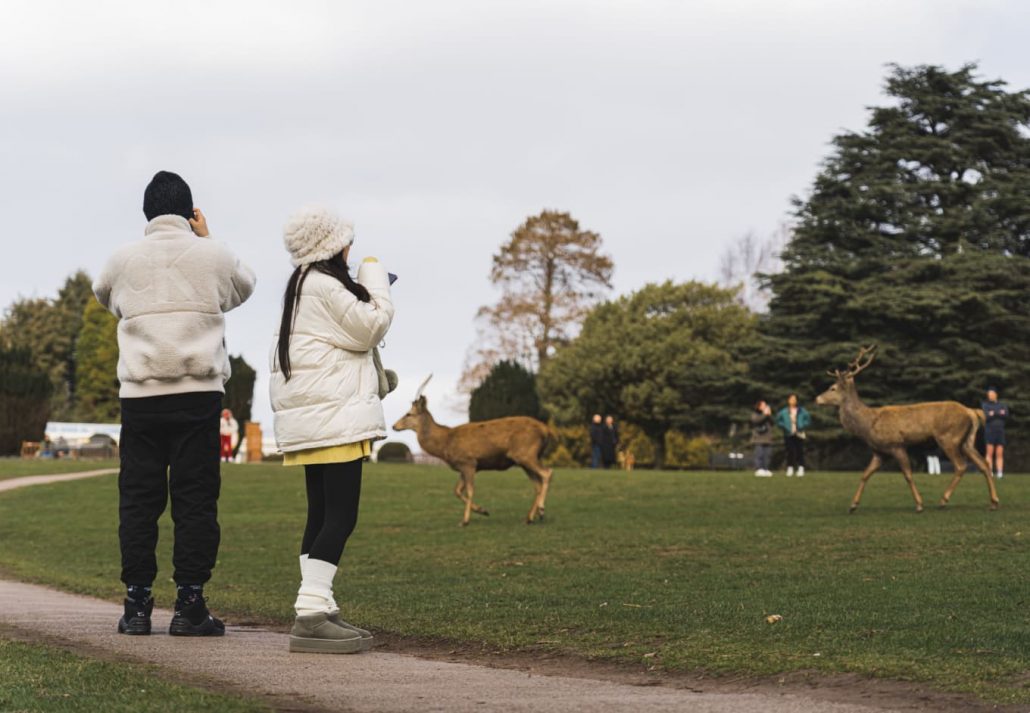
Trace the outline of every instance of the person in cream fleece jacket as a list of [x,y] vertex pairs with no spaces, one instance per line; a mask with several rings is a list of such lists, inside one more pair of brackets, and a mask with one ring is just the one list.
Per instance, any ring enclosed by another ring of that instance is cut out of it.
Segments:
[[225,627],[209,613],[202,590],[214,567],[220,539],[216,508],[220,487],[220,417],[224,385],[230,375],[223,314],[243,304],[255,289],[255,274],[225,247],[209,238],[205,216],[193,206],[191,189],[177,174],[162,171],[155,175],[144,193],[145,239],[117,249],[92,287],[99,302],[119,318],[118,331],[121,416],[119,503],[122,580],[127,588],[124,615],[117,626],[120,634],[150,634],[153,603],[151,587],[157,572],[155,553],[159,520],[170,494],[175,538],[173,562],[178,594],[169,634],[188,636],[222,635]]

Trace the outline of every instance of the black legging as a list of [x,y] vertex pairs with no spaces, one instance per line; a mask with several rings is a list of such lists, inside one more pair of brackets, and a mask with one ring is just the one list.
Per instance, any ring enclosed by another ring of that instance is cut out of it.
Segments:
[[338,565],[347,540],[354,530],[357,520],[361,487],[362,459],[345,463],[322,464],[305,466],[305,473],[308,507],[307,520],[300,554],[307,554],[311,558]]

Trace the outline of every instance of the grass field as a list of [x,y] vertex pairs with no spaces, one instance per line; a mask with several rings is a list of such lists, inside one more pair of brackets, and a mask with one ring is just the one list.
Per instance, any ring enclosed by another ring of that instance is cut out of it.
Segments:
[[0,711],[62,713],[138,713],[142,711],[157,713],[208,712],[242,713],[271,710],[263,705],[164,681],[156,676],[151,667],[122,663],[107,663],[77,656],[52,647],[0,640]]
[[117,460],[68,460],[36,459],[26,460],[15,458],[0,458],[0,480],[27,476],[49,474],[59,474],[95,470],[118,466]]
[[[494,513],[459,529],[460,502],[450,493],[456,476],[436,467],[371,465],[367,468],[360,523],[345,555],[336,590],[349,620],[374,629],[448,641],[481,643],[493,650],[549,650],[600,659],[636,662],[664,669],[759,675],[802,670],[849,672],[924,682],[997,701],[1030,702],[1030,593],[1026,582],[1030,564],[1030,477],[1010,476],[999,484],[1002,510],[990,514],[982,476],[967,476],[946,512],[931,508],[917,516],[899,473],[875,475],[857,514],[846,515],[857,474],[812,474],[802,479],[757,479],[747,474],[560,471],[555,476],[545,525],[523,525],[532,487],[520,471],[480,474],[476,499]],[[227,466],[221,505],[223,545],[210,593],[213,608],[234,620],[289,622],[297,583],[296,557],[304,510],[301,472],[276,466]],[[115,477],[29,488],[0,495],[0,568],[16,576],[114,600],[119,598]],[[171,603],[170,528],[164,525],[156,596],[160,605]],[[917,482],[928,502],[936,501],[948,476],[920,476]],[[778,624],[765,623],[771,613],[783,616]]]

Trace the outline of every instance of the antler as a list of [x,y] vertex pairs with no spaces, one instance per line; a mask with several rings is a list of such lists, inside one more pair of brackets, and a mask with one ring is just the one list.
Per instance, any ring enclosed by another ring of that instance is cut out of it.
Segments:
[[876,355],[877,345],[874,343],[867,347],[861,347],[858,354],[854,360],[848,364],[847,375],[854,377],[869,366],[874,360]]
[[418,401],[422,395],[425,388],[433,376],[432,372],[422,383],[419,387],[414,397],[413,401]]

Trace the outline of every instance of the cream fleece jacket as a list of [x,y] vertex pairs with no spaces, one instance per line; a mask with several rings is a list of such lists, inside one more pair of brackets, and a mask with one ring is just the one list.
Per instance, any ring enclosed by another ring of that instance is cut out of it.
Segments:
[[147,223],[144,240],[124,246],[115,252],[92,287],[99,302],[119,318],[118,328],[120,397],[134,398],[192,392],[222,391],[230,373],[225,341],[224,314],[242,304],[252,294],[257,280],[252,270],[240,262],[228,249],[211,239],[196,237],[186,219],[175,215],[161,215]]

